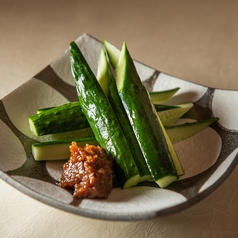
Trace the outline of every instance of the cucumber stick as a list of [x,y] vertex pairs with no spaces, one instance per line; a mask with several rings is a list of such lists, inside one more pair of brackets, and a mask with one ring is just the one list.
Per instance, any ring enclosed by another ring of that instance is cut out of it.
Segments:
[[217,121],[218,119],[217,117],[209,119],[197,121],[195,122],[188,122],[178,125],[167,127],[165,127],[167,133],[169,137],[173,144],[177,143],[190,137],[196,134],[206,128],[210,125]]
[[104,46],[106,50],[109,60],[113,68],[115,69],[119,59],[120,54],[120,50],[113,45],[108,42],[105,39],[104,41]]
[[[80,106],[80,102],[71,102],[55,107],[38,109],[36,114],[28,118],[30,126],[32,133],[38,136],[49,134],[62,133],[68,131],[79,130],[77,129],[87,128],[89,125],[85,116],[82,112]],[[155,103],[155,107],[160,117],[163,124],[167,126],[171,125],[178,119],[186,112],[190,109],[191,104],[172,105],[156,104]],[[99,84],[104,88],[103,90],[105,94],[108,94],[108,87],[109,86],[105,87],[101,84],[105,84],[102,79],[102,75],[100,75],[101,78]],[[158,94],[163,93],[163,91],[157,92]],[[175,109],[177,110],[170,110]]]
[[80,138],[94,137],[94,134],[91,128],[92,127],[85,127],[87,128],[78,129],[70,131],[61,132],[61,133],[50,134],[50,140],[52,141],[63,140],[67,140],[71,139]]
[[[71,145],[72,140],[58,140],[56,141],[52,141],[36,143],[32,144],[31,148],[33,156],[36,161],[51,160],[60,160],[69,159],[70,154],[69,149],[70,143]],[[74,139],[75,142],[77,142],[78,146],[83,147],[87,144],[96,145],[98,145],[98,143],[95,138],[96,137],[90,137],[92,138],[88,138]]]
[[85,59],[80,50],[75,42],[70,42],[70,59],[72,75],[73,75],[81,108],[87,119],[98,143],[104,149],[115,159],[115,173],[123,188],[128,188],[137,184],[140,179],[140,175],[122,130],[110,103],[105,95],[96,78]]
[[108,62],[107,62],[105,54],[103,50],[101,49],[98,62],[97,75],[97,79],[106,96],[107,98],[108,96],[109,87],[108,70]]
[[[88,122],[86,118],[82,112],[80,108],[80,106],[77,102],[73,102],[69,104],[64,104],[60,106],[46,110],[42,110],[41,112],[34,115],[28,118],[28,120],[32,133],[38,136],[49,134],[57,133],[72,130],[74,130],[74,128],[81,129],[79,128],[84,128],[89,126]],[[78,119],[76,120],[72,120],[76,118]]]
[[[150,92],[150,96],[153,103],[157,104],[161,104],[169,100],[179,89],[179,87],[177,87],[175,88],[166,90],[159,92]],[[108,57],[113,68],[115,69],[117,65],[119,58],[120,54],[120,50],[105,40],[104,41],[104,46],[107,52]]]
[[[31,130],[33,134],[39,136],[49,134],[61,133],[62,132],[84,128],[89,126],[89,125],[85,116],[82,112],[80,106],[80,102],[71,102],[58,106],[38,109],[36,114],[28,118],[29,125]],[[107,97],[108,95],[108,82],[103,78],[106,72],[103,72],[105,65],[99,59],[99,69],[97,75],[98,81],[104,92]],[[166,125],[170,125],[172,123],[169,121],[174,121],[186,110],[182,109],[183,110],[175,110],[174,113],[167,112],[162,113],[161,119],[166,121]],[[172,105],[155,104],[156,111],[163,111],[177,108],[180,106]],[[166,91],[153,92],[156,97],[160,98],[159,94],[160,95],[165,95],[162,97],[170,96]]]
[[146,163],[143,155],[130,123],[121,101],[120,97],[118,93],[116,83],[113,75],[110,69],[107,61],[105,51],[101,50],[98,67],[99,67],[98,72],[102,72],[99,77],[98,80],[101,86],[106,84],[107,83],[108,85],[107,96],[117,117],[129,146],[140,173],[140,182],[145,181],[151,179],[151,175]]
[[158,91],[153,92],[150,92],[150,97],[154,104],[162,104],[164,103],[174,96],[174,94],[181,88],[177,87],[175,88],[170,89],[157,92]]
[[134,63],[128,51],[125,43],[124,42],[116,67],[116,83],[118,91],[124,107],[144,156],[152,177],[155,182],[163,189],[178,178],[177,172],[173,162],[173,159],[169,150],[167,142],[167,135],[165,139],[163,125],[159,121],[154,107],[150,99],[147,91],[143,85],[136,70]]
[[188,102],[183,104],[177,105],[177,108],[172,108],[168,110],[166,110],[158,111],[157,113],[162,122],[164,126],[168,126],[172,125],[187,112],[192,108],[194,104],[192,102]]
[[[84,136],[84,129],[74,131],[73,135],[71,132],[65,133],[61,135],[61,138],[59,138],[55,141],[39,142],[32,145],[32,152],[35,160],[39,161],[40,160],[56,160],[67,159],[69,155],[69,147],[72,141],[77,141],[78,145],[84,147],[88,143],[97,145],[98,143],[94,137],[90,135],[90,137]],[[210,119],[197,121],[195,122],[191,122],[178,125],[165,127],[168,136],[172,144],[174,144],[186,139],[198,133],[210,125],[218,120],[218,118],[212,118]],[[58,137],[58,133],[56,136]],[[92,128],[87,128],[90,129]]]

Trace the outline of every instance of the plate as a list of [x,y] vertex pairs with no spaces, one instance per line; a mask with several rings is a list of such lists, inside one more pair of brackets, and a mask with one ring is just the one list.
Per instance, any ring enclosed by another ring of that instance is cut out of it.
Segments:
[[[238,95],[237,91],[217,89],[195,84],[161,72],[136,61],[135,64],[142,81],[149,91],[155,91],[180,87],[179,91],[173,99],[177,103],[190,101],[194,102],[194,108],[188,113],[186,117],[197,120],[213,117],[219,117],[219,121],[196,135],[174,145],[185,171],[185,175],[165,189],[161,189],[150,184],[145,184],[128,189],[114,188],[107,200],[95,199],[81,199],[72,197],[72,192],[59,187],[58,183],[62,169],[63,161],[37,162],[33,159],[31,152],[31,144],[37,140],[30,131],[27,118],[35,113],[36,109],[46,107],[59,105],[71,101],[77,100],[76,91],[70,69],[69,52],[67,48],[66,50],[41,71],[21,86],[5,97],[0,102],[0,148],[1,152],[0,163],[0,177],[7,182],[24,193],[48,205],[76,214],[99,219],[116,220],[135,220],[152,218],[180,211],[196,203],[214,191],[229,175],[236,166],[238,161],[238,111],[233,109],[237,108]],[[96,74],[98,56],[102,45],[100,41],[87,34],[83,34],[76,41],[92,69]],[[48,136],[44,136],[41,140],[45,140]]]

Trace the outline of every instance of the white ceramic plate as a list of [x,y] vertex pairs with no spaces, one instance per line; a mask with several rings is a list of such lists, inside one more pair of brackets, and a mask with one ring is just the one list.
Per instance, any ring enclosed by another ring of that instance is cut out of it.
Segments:
[[[178,103],[192,101],[196,104],[187,117],[194,119],[204,119],[214,117],[220,117],[219,122],[206,129],[202,132],[182,142],[175,144],[175,148],[177,152],[185,171],[184,177],[171,185],[166,189],[161,189],[150,184],[123,190],[115,187],[107,200],[93,199],[94,200],[73,198],[71,192],[60,188],[57,183],[61,175],[62,161],[46,162],[35,162],[31,154],[31,145],[36,139],[30,132],[27,118],[35,113],[36,109],[46,107],[59,105],[77,99],[69,63],[69,54],[68,49],[54,61],[26,83],[5,97],[0,102],[0,177],[21,191],[38,200],[57,208],[73,213],[94,218],[118,220],[129,220],[146,219],[171,213],[177,212],[196,203],[215,190],[228,176],[236,166],[238,159],[237,153],[238,143],[238,113],[236,109],[238,98],[237,91],[209,88],[167,75],[135,61],[135,63],[142,81],[150,91],[155,91],[177,87],[181,87],[174,99]],[[84,33],[76,41],[92,69],[96,73],[98,56],[102,46],[101,42]]]

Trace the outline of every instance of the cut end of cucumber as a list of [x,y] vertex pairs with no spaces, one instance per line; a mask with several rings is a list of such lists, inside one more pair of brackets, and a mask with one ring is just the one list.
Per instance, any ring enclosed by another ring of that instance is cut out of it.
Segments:
[[126,44],[124,41],[122,48],[122,49],[119,56],[118,62],[116,68],[116,83],[119,94],[121,90],[122,90],[124,82],[124,80],[126,76],[125,77],[126,61],[127,63],[126,58],[126,53],[127,47],[126,49]]
[[120,52],[120,50],[116,48],[116,47],[105,40],[104,41],[104,45],[106,49],[108,56],[113,68],[115,69],[119,58]]
[[28,118],[28,120],[30,128],[31,131],[34,135],[39,136],[33,121],[30,119],[32,118]]
[[133,177],[127,180],[127,182],[123,185],[123,189],[126,189],[137,185],[140,181],[140,175],[138,175],[140,174],[136,175]]
[[101,49],[99,58],[98,63],[97,75],[97,79],[100,85],[103,90],[105,95],[108,96],[108,76],[107,72],[108,70],[108,65],[105,53],[103,49]]
[[152,176],[150,175],[147,175],[140,177],[140,181],[139,182],[149,181],[153,181]]
[[154,181],[159,185],[160,188],[165,188],[170,185],[170,184],[178,179],[176,176],[166,176],[162,178],[157,180],[158,181]]

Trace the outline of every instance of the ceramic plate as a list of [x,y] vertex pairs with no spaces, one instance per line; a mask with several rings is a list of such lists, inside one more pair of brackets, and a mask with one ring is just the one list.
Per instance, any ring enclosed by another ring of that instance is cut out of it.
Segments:
[[[178,103],[191,101],[195,104],[193,109],[188,113],[186,117],[196,120],[214,117],[219,117],[220,121],[196,135],[174,145],[185,171],[185,175],[180,180],[173,183],[166,189],[161,189],[150,184],[139,186],[124,190],[115,187],[107,200],[73,198],[71,192],[60,188],[57,184],[61,175],[62,161],[42,162],[35,162],[31,153],[31,145],[37,138],[33,136],[29,129],[27,118],[35,113],[38,108],[60,105],[69,101],[77,100],[76,92],[71,74],[69,62],[69,53],[67,49],[49,65],[20,87],[5,97],[0,102],[0,149],[1,153],[0,160],[0,177],[16,188],[28,195],[51,206],[76,214],[95,218],[117,220],[125,220],[146,219],[180,211],[196,203],[215,190],[228,176],[236,166],[238,159],[237,153],[238,149],[238,111],[233,109],[237,108],[238,95],[236,91],[216,89],[194,84],[190,82],[165,74],[136,61],[135,63],[142,81],[149,91],[155,91],[180,87],[180,89],[173,99]],[[102,46],[101,42],[84,33],[76,41],[92,69],[96,73],[98,56]],[[43,141],[47,137],[42,137]]]

